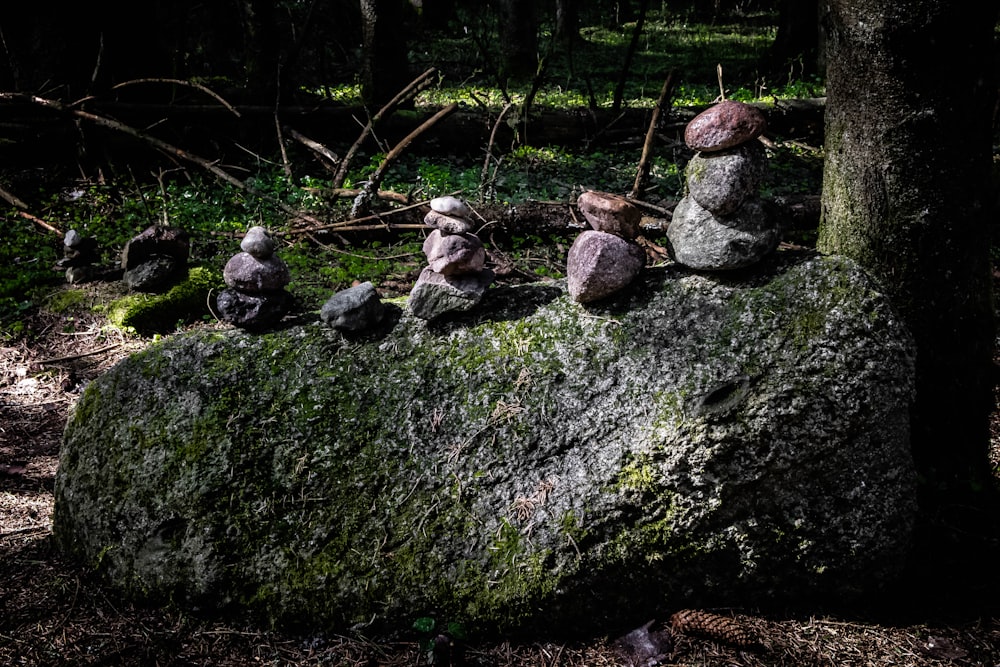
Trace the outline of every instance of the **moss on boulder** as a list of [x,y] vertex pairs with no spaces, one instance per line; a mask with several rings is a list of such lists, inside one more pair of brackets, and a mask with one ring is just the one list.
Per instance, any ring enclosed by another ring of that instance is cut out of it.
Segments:
[[188,270],[186,277],[161,294],[133,293],[117,299],[106,306],[108,321],[116,327],[145,334],[170,332],[175,329],[178,322],[188,323],[209,313],[208,300],[211,290],[224,288],[220,274],[205,267],[193,267]]
[[646,271],[624,293],[584,307],[568,297],[563,282],[490,289],[476,310],[429,323],[392,304],[380,330],[349,338],[317,322],[259,335],[232,329],[171,337],[126,360],[88,386],[68,425],[56,482],[55,537],[62,549],[97,566],[112,586],[132,596],[249,611],[264,621],[336,632],[357,624],[383,631],[406,629],[416,616],[446,617],[484,631],[631,627],[660,611],[688,604],[765,605],[824,595],[838,600],[875,590],[900,571],[909,547],[915,509],[914,473],[908,447],[908,412],[913,386],[913,343],[882,295],[849,260],[779,254],[749,272],[703,276],[675,266]]

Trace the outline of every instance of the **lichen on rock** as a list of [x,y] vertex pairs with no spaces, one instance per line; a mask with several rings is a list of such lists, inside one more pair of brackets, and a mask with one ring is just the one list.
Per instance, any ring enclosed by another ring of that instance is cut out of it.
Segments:
[[133,596],[247,610],[265,621],[335,631],[360,623],[373,630],[402,630],[421,614],[458,619],[472,628],[513,632],[544,625],[563,628],[634,627],[657,610],[698,603],[755,605],[819,596],[841,600],[891,582],[908,550],[916,502],[907,427],[913,383],[913,343],[886,301],[855,265],[844,259],[779,254],[740,274],[703,276],[674,265],[645,271],[630,287],[594,306],[574,302],[562,282],[489,289],[477,308],[428,321],[406,311],[362,339],[346,337],[317,321],[259,335],[237,330],[188,333],[151,345],[90,384],[68,424],[56,484],[55,538],[62,549],[97,566],[113,587]]

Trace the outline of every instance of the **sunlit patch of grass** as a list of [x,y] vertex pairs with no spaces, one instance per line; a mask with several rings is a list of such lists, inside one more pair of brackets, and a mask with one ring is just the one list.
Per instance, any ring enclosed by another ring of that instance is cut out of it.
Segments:
[[[721,66],[727,97],[744,101],[764,101],[775,98],[822,96],[822,85],[817,81],[801,82],[792,67],[786,81],[763,81],[754,69],[774,41],[777,26],[767,20],[709,25],[687,20],[685,15],[651,10],[646,22],[622,92],[622,105],[633,108],[652,108],[667,74],[672,70],[677,73],[673,103],[682,106],[708,105],[719,97],[717,66]],[[617,84],[636,23],[628,22],[612,27],[593,25],[581,28],[582,42],[574,50],[572,68],[565,57],[552,57],[543,82],[532,101],[533,108],[609,108],[614,104]],[[503,91],[483,67],[482,57],[468,39],[434,38],[412,55],[418,61],[432,63],[451,75],[440,74],[437,85],[420,93],[415,101],[418,108],[437,108],[457,101],[462,107],[499,113],[508,103],[521,107],[529,90],[526,84]],[[360,104],[360,90],[355,84],[326,88],[322,93],[326,98],[346,104]]]
[[306,91],[331,101],[346,105],[360,105],[362,100],[361,93],[360,84],[356,83],[343,83],[338,85],[323,86],[322,89]]

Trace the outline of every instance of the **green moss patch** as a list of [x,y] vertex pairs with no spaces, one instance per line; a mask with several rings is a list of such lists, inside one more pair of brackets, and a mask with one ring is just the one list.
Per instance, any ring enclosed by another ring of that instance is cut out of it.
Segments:
[[225,287],[220,275],[204,267],[192,267],[185,278],[163,294],[136,293],[119,298],[104,307],[111,324],[127,331],[134,331],[144,335],[169,332],[184,324],[189,323],[211,313],[208,305],[211,291]]

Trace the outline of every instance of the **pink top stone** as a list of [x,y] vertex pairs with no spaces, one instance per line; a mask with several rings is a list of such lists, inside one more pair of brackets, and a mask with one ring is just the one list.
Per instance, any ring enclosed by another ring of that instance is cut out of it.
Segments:
[[633,240],[638,236],[641,214],[638,208],[624,197],[611,193],[596,191],[585,191],[579,195],[577,202],[579,210],[594,230],[614,234],[628,240]]
[[685,130],[685,142],[691,149],[705,152],[720,151],[747,142],[761,135],[766,128],[766,120],[762,112],[753,106],[738,101],[724,100],[699,114],[689,122]]

